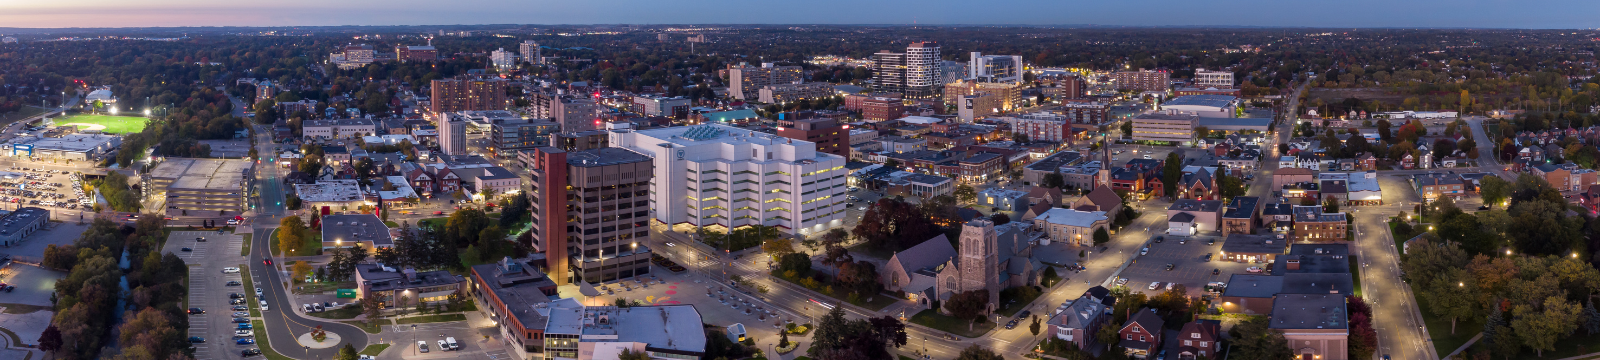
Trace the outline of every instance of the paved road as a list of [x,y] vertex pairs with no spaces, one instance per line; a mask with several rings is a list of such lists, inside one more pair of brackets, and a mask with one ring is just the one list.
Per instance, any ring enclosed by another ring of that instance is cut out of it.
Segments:
[[[259,194],[253,198],[259,201],[252,217],[253,244],[248,263],[249,271],[255,286],[264,288],[269,310],[262,313],[265,325],[272,348],[281,354],[298,358],[332,358],[339,347],[305,350],[298,346],[297,337],[318,326],[341,337],[343,342],[351,344],[357,349],[362,349],[371,342],[364,331],[351,325],[302,316],[293,310],[299,305],[294,304],[283,283],[288,278],[283,272],[283,262],[274,262],[274,266],[266,266],[263,261],[270,256],[269,235],[275,230],[279,219],[287,213],[278,199],[283,199],[282,181],[275,166],[259,167],[256,174]],[[273,145],[269,137],[270,132],[257,125],[256,136],[258,151],[270,150]]]

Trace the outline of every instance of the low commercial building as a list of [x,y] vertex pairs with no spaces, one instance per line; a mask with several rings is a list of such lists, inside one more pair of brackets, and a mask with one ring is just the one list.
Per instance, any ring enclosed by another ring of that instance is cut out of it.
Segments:
[[295,195],[303,202],[302,208],[313,209],[327,208],[331,211],[346,211],[364,205],[368,205],[362,193],[358,180],[343,179],[345,180],[322,180],[312,184],[294,184]]
[[899,195],[927,199],[938,196],[953,194],[954,182],[952,178],[942,176],[922,174],[909,174],[898,179],[888,181],[887,195]]
[[165,196],[167,215],[191,215],[218,216],[239,215],[245,210],[254,177],[249,175],[254,165],[254,161],[246,160],[179,158],[167,158],[142,176],[141,182],[148,195]]
[[1133,126],[1133,132],[1132,139],[1138,141],[1153,141],[1172,142],[1187,146],[1195,137],[1194,130],[1198,123],[1198,115],[1191,113],[1174,112],[1146,113],[1132,118]]
[[1035,227],[1045,232],[1050,240],[1059,241],[1077,245],[1086,246],[1094,245],[1093,234],[1098,230],[1104,229],[1109,231],[1110,219],[1105,211],[1085,211],[1061,208],[1053,208],[1033,219]]
[[377,125],[373,120],[365,119],[325,119],[321,120],[307,120],[302,123],[302,137],[309,139],[346,139],[377,134]]
[[1323,213],[1323,206],[1295,206],[1293,210],[1294,214],[1294,240],[1299,241],[1340,241],[1347,240],[1348,234],[1347,229],[1348,225],[1346,213]]
[[1167,210],[1169,226],[1167,234],[1177,236],[1193,236],[1205,232],[1219,231],[1221,223],[1222,211],[1224,203],[1219,200],[1178,199]]
[[1260,235],[1238,234],[1231,234],[1224,239],[1219,260],[1255,263],[1270,263],[1276,260],[1278,256],[1286,254],[1289,249],[1290,242],[1282,234],[1266,234]]
[[451,295],[457,294],[467,283],[465,277],[452,274],[448,271],[442,270],[419,272],[410,268],[398,269],[379,264],[356,264],[357,298],[376,297],[386,308],[399,306],[397,298],[406,297],[405,306],[418,303],[432,304],[448,301]]
[[595,359],[614,358],[623,348],[644,353],[651,358],[672,359],[697,359],[705,354],[706,339],[701,317],[692,305],[640,306],[621,308],[606,306],[584,306],[575,298],[552,299],[557,295],[557,285],[538,269],[544,259],[534,257],[521,259],[505,258],[496,263],[477,265],[472,268],[472,293],[488,319],[494,322],[514,358],[525,360],[558,358]]
[[1223,118],[1229,118],[1236,117],[1235,110],[1239,108],[1240,100],[1236,97],[1220,95],[1189,95],[1175,97],[1161,103],[1160,108],[1164,110],[1172,110],[1197,114],[1204,117]]
[[0,246],[10,247],[19,244],[28,236],[43,229],[50,219],[50,211],[42,208],[34,207],[22,207],[7,214],[0,218]]
[[123,140],[121,136],[98,134],[69,134],[58,138],[49,137],[27,136],[18,137],[5,144],[0,144],[0,153],[15,157],[26,157],[38,159],[60,159],[78,161],[86,161],[103,159],[107,155],[119,148]]
[[1250,197],[1240,196],[1232,199],[1232,203],[1223,214],[1221,230],[1224,237],[1234,233],[1254,234],[1257,226],[1262,203],[1259,197]]
[[978,192],[977,199],[978,204],[999,209],[1002,211],[1020,211],[1025,209],[1029,205],[1026,198],[1027,192],[996,187],[983,190]]
[[1348,347],[1349,325],[1347,319],[1347,294],[1313,294],[1280,295],[1274,300],[1270,318],[1269,328],[1283,333],[1284,337],[1293,349],[1295,357],[1302,359],[1349,360]]
[[377,216],[370,214],[350,214],[346,215],[323,215],[321,221],[322,249],[328,249],[358,246],[365,248],[369,251],[374,251],[378,248],[390,248],[394,246],[393,238],[387,225]]

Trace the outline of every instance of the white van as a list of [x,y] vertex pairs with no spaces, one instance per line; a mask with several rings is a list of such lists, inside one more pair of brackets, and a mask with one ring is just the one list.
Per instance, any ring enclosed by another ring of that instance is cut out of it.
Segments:
[[460,349],[460,344],[452,337],[446,337],[445,342],[448,346],[450,350],[454,350],[459,351]]

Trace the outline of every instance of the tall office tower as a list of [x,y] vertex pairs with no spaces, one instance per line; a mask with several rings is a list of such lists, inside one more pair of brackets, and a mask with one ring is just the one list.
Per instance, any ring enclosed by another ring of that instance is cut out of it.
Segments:
[[587,131],[601,128],[600,120],[595,116],[601,108],[592,100],[585,98],[562,98],[552,102],[555,107],[551,110],[552,116],[556,122],[561,124],[561,132],[567,133]]
[[746,63],[741,63],[736,66],[730,66],[728,70],[730,83],[729,94],[738,100],[756,100],[759,96],[759,90],[766,85],[789,84],[799,83],[803,78],[801,66],[776,66],[772,63],[764,63],[759,67],[750,66]]
[[508,83],[505,79],[495,78],[476,78],[464,76],[459,76],[451,79],[433,80],[431,84],[431,102],[429,111],[435,114],[468,110],[505,110],[507,106],[506,88]]
[[874,54],[874,92],[899,92],[909,99],[925,99],[936,98],[942,90],[942,61],[940,57],[940,47],[934,42],[917,42],[908,46],[905,53],[896,53],[885,50]]
[[649,273],[650,248],[638,243],[647,239],[650,214],[650,185],[653,174],[653,159],[636,152],[619,148],[602,148],[571,152],[552,147],[540,147],[533,150],[533,167],[529,170],[534,181],[530,195],[533,206],[533,239],[530,247],[545,254],[549,275],[557,284],[565,284],[573,280],[591,282],[607,281]]
[[976,79],[989,82],[1011,82],[1023,80],[1023,61],[1020,55],[983,55],[979,52],[972,52],[969,64],[968,79]]
[[542,49],[536,41],[532,40],[526,40],[519,44],[519,53],[525,62],[526,61],[536,65],[542,63]]
[[466,155],[466,137],[465,133],[466,119],[459,113],[452,112],[441,114],[438,118],[438,134],[440,147],[440,151],[447,155]]
[[499,48],[491,53],[491,60],[494,65],[502,70],[515,68],[517,58],[516,54],[505,50],[503,48]]
[[648,195],[653,218],[674,226],[687,227],[702,226],[728,228],[756,225],[779,227],[791,232],[814,233],[841,226],[845,216],[846,179],[845,158],[817,151],[817,143],[716,124],[612,132],[610,143],[613,147],[625,148],[648,156],[654,161],[655,180]]

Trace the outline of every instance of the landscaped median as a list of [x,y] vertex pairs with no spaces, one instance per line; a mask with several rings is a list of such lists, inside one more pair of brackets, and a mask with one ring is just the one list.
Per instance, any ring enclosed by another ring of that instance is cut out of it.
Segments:
[[387,348],[391,346],[390,344],[375,344],[373,345],[368,345],[366,348],[359,352],[359,355],[367,355],[376,357],[378,355]]
[[448,314],[426,315],[400,318],[396,320],[396,325],[414,324],[444,322],[463,321],[467,320],[465,314],[455,313],[453,314]]
[[297,360],[278,353],[271,348],[264,326],[263,320],[253,320],[252,322],[254,337],[256,341],[256,345],[262,352],[265,358],[271,360]]
[[246,302],[250,312],[250,317],[260,317],[261,315],[259,308],[259,299],[256,297],[252,280],[249,274],[249,269],[243,263],[236,266],[238,266],[243,273],[241,277],[244,290],[243,291],[246,297]]

